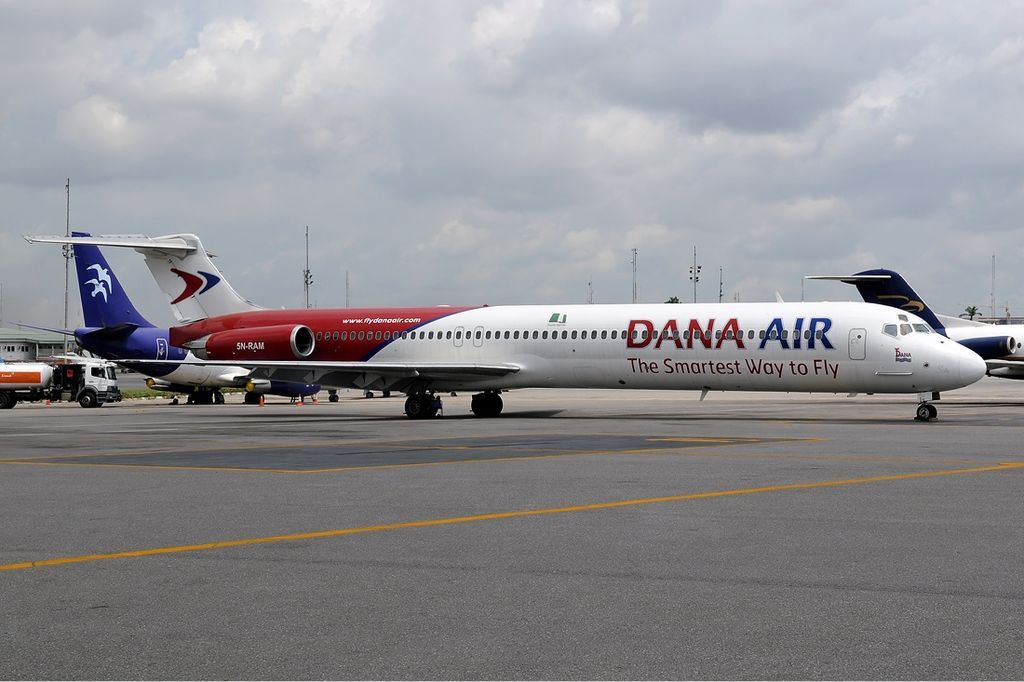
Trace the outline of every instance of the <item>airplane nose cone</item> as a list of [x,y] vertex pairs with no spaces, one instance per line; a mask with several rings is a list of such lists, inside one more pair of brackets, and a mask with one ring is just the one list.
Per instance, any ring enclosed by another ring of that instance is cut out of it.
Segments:
[[964,385],[972,384],[984,377],[987,371],[987,367],[985,361],[977,354],[965,348],[965,351],[961,356],[959,367],[960,378]]

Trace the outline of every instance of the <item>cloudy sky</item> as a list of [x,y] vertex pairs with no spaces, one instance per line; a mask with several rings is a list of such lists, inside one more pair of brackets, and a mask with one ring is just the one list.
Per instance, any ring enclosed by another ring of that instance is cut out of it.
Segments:
[[[936,309],[955,314],[971,303],[989,310],[991,254],[997,253],[997,306],[1024,314],[1024,295],[1017,274],[1024,258],[1024,10],[1020,3],[892,2],[696,2],[532,0],[445,2],[0,2],[0,268],[6,322],[62,323],[63,261],[56,247],[26,244],[19,235],[64,232],[66,178],[71,177],[71,225],[95,233],[198,233],[237,289],[267,307],[302,305],[303,226],[310,225],[314,299],[319,307],[345,305],[345,271],[350,272],[352,305],[468,304],[586,302],[591,280],[595,302],[628,302],[631,297],[630,248],[638,249],[640,300],[692,299],[688,270],[695,245],[703,271],[697,299],[717,301],[719,267],[723,268],[725,300],[799,299],[804,274],[841,274],[879,265],[901,270]],[[137,254],[124,252],[108,255],[144,313],[165,324],[172,317]],[[806,298],[848,299],[855,293],[836,283],[807,283]]]

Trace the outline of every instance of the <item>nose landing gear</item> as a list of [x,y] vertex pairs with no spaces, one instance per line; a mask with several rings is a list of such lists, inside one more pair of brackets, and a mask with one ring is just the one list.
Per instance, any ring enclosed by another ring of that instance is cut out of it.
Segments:
[[929,400],[939,400],[939,394],[937,393],[923,393],[918,395],[920,402],[916,410],[915,420],[923,422],[935,421],[937,417],[937,409]]
[[933,421],[937,419],[937,408],[933,405],[929,403],[922,403],[917,407],[915,419],[918,421],[925,422]]

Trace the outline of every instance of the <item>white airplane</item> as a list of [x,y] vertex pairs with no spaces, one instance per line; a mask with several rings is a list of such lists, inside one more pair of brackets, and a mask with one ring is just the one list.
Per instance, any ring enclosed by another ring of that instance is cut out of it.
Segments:
[[865,302],[881,304],[918,314],[937,332],[973,350],[985,360],[991,376],[1010,379],[1024,379],[1024,325],[996,325],[933,313],[931,309],[898,272],[884,269],[873,269],[847,276],[809,276],[805,279],[838,281],[855,285]]
[[[502,410],[501,391],[526,387],[673,389],[707,392],[715,390],[917,394],[917,420],[933,420],[938,412],[931,402],[941,392],[965,386],[984,376],[985,364],[976,353],[933,332],[927,323],[916,315],[869,303],[759,303],[624,305],[544,305],[464,307],[262,310],[235,293],[207,257],[203,272],[193,267],[201,248],[194,234],[155,238],[97,237],[86,243],[129,246],[146,254],[161,248],[161,258],[146,257],[157,281],[186,325],[171,328],[171,344],[190,349],[209,365],[238,365],[250,368],[255,379],[311,382],[325,386],[402,391],[407,394],[405,412],[412,419],[436,415],[440,392],[473,390],[472,411],[479,416],[497,416]],[[65,237],[35,238],[68,243]]]

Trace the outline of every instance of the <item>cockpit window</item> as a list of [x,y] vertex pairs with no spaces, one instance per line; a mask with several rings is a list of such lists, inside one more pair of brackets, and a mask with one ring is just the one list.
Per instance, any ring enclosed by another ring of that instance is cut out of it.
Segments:
[[900,324],[900,335],[907,335],[913,332],[911,325],[907,323]]
[[906,315],[900,314],[899,313],[898,318],[901,322],[908,322],[908,318]]
[[932,332],[931,328],[927,325],[922,323],[914,323],[912,326],[916,332],[928,333]]
[[897,332],[898,328],[896,324],[886,324],[883,328],[883,332],[888,335],[895,337],[897,336]]

